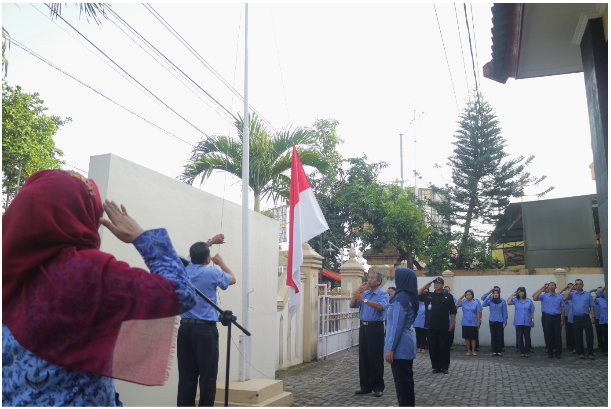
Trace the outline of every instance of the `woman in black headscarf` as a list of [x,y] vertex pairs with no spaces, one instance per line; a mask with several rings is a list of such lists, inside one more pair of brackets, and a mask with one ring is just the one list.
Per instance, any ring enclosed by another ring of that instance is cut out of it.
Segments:
[[413,374],[412,365],[416,355],[416,342],[412,328],[419,305],[417,279],[414,271],[406,268],[398,268],[395,273],[396,290],[395,294],[390,300],[387,312],[387,321],[385,345],[385,359],[391,365],[399,406],[415,406],[415,400]]
[[503,330],[506,326],[508,317],[506,301],[500,297],[500,288],[494,288],[489,294],[483,303],[483,307],[489,306],[490,312],[489,321],[489,325],[491,336],[491,347],[493,356],[502,356],[502,348]]

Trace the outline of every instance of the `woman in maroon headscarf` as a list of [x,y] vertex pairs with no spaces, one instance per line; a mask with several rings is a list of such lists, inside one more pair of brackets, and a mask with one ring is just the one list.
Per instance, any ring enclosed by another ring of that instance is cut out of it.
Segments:
[[[192,308],[196,304],[195,292],[164,228],[145,231],[127,213],[125,208],[107,200],[103,206],[96,184],[73,171],[48,170],[37,172],[29,177],[3,216],[2,231],[3,262],[2,389],[3,406],[115,406],[121,404],[115,391],[113,378],[146,385],[162,385],[167,379],[175,345],[175,320],[177,315]],[[123,242],[135,244],[151,273],[116,260],[112,255],[100,251],[100,237],[98,231],[101,223]],[[105,210],[109,220],[102,217]]]

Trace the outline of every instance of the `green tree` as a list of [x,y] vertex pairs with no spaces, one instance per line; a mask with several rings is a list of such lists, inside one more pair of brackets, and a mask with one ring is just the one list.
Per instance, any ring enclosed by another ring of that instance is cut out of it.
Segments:
[[[297,148],[302,164],[312,166],[322,173],[326,172],[329,168],[327,156],[323,149],[325,143],[319,139],[319,134],[309,129],[300,127],[293,130],[289,128],[271,135],[256,114],[250,114],[249,154],[249,187],[253,190],[255,197],[254,211],[260,212],[260,202],[262,198],[270,197],[275,202],[281,198],[288,200],[290,192],[290,174],[293,143]],[[234,122],[240,136],[238,140],[232,139],[227,136],[214,136],[208,137],[199,142],[193,150],[192,155],[180,177],[185,183],[193,184],[196,178],[202,176],[201,184],[210,176],[213,170],[222,170],[242,178],[242,139],[243,120],[241,116]]]
[[[538,177],[532,176],[525,170],[535,156],[510,158],[505,151],[506,141],[502,136],[497,118],[490,104],[478,95],[474,95],[468,102],[461,114],[458,123],[459,127],[455,134],[453,155],[449,157],[448,165],[452,168],[452,184],[442,188],[434,187],[433,191],[446,196],[450,204],[450,208],[446,207],[444,216],[449,217],[451,223],[460,226],[463,234],[460,248],[466,249],[474,221],[486,224],[494,224],[510,203],[510,198],[524,197],[526,188],[539,186],[546,176]],[[554,188],[550,187],[536,195],[542,197]],[[459,267],[464,266],[462,250],[459,254]],[[437,209],[443,213],[443,209]]]
[[[373,163],[367,163],[367,155],[361,157],[342,160],[339,166],[335,166],[333,171],[316,178],[311,175],[310,182],[314,193],[323,214],[329,226],[329,230],[323,232],[323,246],[328,248],[327,241],[341,248],[348,248],[351,244],[356,244],[359,238],[358,230],[364,223],[356,204],[363,201],[369,185],[376,184],[381,170],[387,166],[385,162]],[[334,252],[323,254],[323,268],[337,271],[342,263],[342,255]],[[320,252],[320,238],[317,236],[308,242],[317,252]],[[342,162],[346,167],[341,166]]]
[[3,81],[2,92],[2,166],[3,176],[2,181],[3,207],[6,208],[25,179],[33,173],[42,169],[58,168],[65,163],[60,159],[64,154],[56,147],[53,137],[60,127],[71,121],[70,117],[63,119],[58,116],[49,116],[44,114],[47,108],[43,106],[44,101],[40,99],[38,93],[30,94],[24,93],[20,85],[13,88]]
[[357,211],[360,216],[363,228],[357,231],[365,246],[370,245],[374,252],[381,252],[389,244],[396,248],[402,260],[406,260],[408,268],[413,268],[417,258],[423,249],[424,240],[431,228],[427,226],[424,212],[416,200],[413,187],[402,188],[394,184],[387,185],[377,183],[367,186],[364,199],[356,204]]

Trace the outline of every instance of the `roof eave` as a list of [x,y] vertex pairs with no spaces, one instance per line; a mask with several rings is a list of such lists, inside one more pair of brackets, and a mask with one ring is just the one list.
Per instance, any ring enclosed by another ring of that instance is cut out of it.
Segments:
[[495,3],[491,10],[493,15],[492,19],[493,25],[491,30],[492,34],[492,60],[485,64],[483,68],[483,73],[484,77],[495,81],[504,84],[509,77],[516,78],[519,58],[523,17],[524,7],[524,3]]

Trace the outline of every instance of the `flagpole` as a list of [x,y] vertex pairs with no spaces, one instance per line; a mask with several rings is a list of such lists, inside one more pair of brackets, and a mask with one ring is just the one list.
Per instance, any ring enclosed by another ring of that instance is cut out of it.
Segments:
[[[242,143],[243,147],[242,174],[242,278],[242,324],[247,330],[249,326],[248,313],[249,309],[249,292],[248,269],[249,256],[248,247],[249,232],[248,227],[248,222],[249,172],[249,126],[248,103],[248,5],[246,2],[245,7],[245,57],[244,80],[244,106]],[[239,380],[250,380],[249,369],[247,365],[241,365]],[[246,357],[250,357],[250,340],[246,337],[244,337]]]

